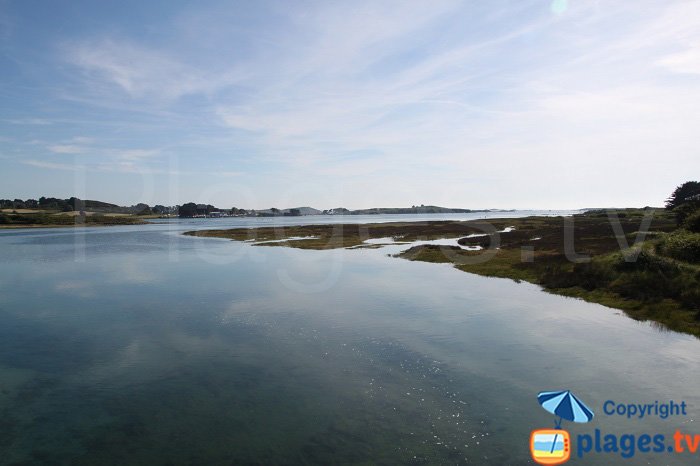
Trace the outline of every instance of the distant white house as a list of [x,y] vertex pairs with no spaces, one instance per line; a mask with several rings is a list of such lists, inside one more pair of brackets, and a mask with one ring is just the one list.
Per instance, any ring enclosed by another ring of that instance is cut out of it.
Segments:
[[208,214],[208,216],[211,218],[218,218],[222,217],[222,213],[219,211],[213,211]]

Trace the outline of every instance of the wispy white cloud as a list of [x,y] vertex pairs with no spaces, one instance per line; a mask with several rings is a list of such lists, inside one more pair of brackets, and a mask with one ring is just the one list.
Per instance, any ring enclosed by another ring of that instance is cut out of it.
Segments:
[[98,41],[87,41],[65,44],[63,50],[67,61],[82,70],[84,82],[95,84],[100,82],[113,84],[135,98],[175,99],[192,94],[207,94],[240,81],[241,71],[236,68],[231,68],[215,74],[210,70],[202,69],[178,59],[177,54],[137,44],[127,39],[106,38]]
[[659,60],[657,64],[677,73],[700,74],[700,42],[688,46],[685,50],[680,52],[671,54]]
[[84,153],[88,150],[86,147],[73,144],[58,144],[54,145],[50,145],[46,148],[51,152],[59,154],[79,154]]
[[179,176],[181,173],[178,171],[125,161],[108,161],[96,163],[84,163],[80,162],[70,163],[63,163],[39,160],[31,159],[23,159],[20,163],[33,167],[51,170],[98,172],[129,173],[133,174],[148,175],[160,174],[165,175]]
[[[170,170],[162,168],[160,158],[162,150],[158,148],[149,149],[137,148],[121,148],[107,147],[95,138],[80,136],[71,138],[59,143],[50,144],[45,147],[53,155],[52,159],[38,159],[32,158],[22,161],[22,163],[39,168],[59,170],[82,170],[102,172],[141,173],[153,173],[175,174]],[[65,156],[74,156],[73,164],[65,162]],[[60,156],[60,160],[55,159]]]
[[239,177],[244,175],[244,172],[238,171],[212,171],[214,172],[209,172],[208,175],[212,176],[225,177],[223,178],[235,177]]
[[115,159],[111,160],[107,159],[87,160],[81,157],[80,161],[77,160],[72,163],[48,161],[33,159],[21,159],[20,163],[33,167],[48,170],[71,171],[102,173],[114,173],[144,175],[165,175],[173,177],[186,176],[195,176],[227,178],[240,177],[246,174],[241,171],[220,170],[214,171],[196,169],[183,171],[161,166],[161,164],[148,163],[143,161],[138,158],[134,160],[124,159]]
[[88,155],[98,161],[118,161],[126,163],[131,163],[142,160],[156,158],[162,154],[162,150],[157,148],[153,149],[133,148],[126,149],[106,147],[93,138],[83,137],[74,137],[67,142],[47,145],[48,151],[55,154],[84,155]]
[[[700,3],[689,1],[677,1],[660,3],[644,3],[640,5],[639,11],[646,12],[642,20],[631,23],[633,30],[628,34],[617,37],[605,44],[605,50],[614,58],[628,57],[629,61],[634,61],[640,67],[647,64],[653,64],[663,67],[668,71],[679,73],[696,73],[700,59],[700,30],[697,26],[700,19]],[[620,17],[625,12],[624,8],[619,14]]]
[[72,164],[51,162],[30,159],[28,160],[22,160],[21,163],[29,166],[46,169],[57,170],[65,170],[72,171],[76,170],[76,165]]
[[37,126],[51,125],[52,121],[47,119],[41,118],[15,118],[11,119],[6,119],[2,121],[15,125],[39,125]]
[[124,150],[116,149],[112,149],[108,150],[105,150],[106,153],[118,159],[129,161],[134,161],[156,157],[162,153],[160,149],[128,149]]
[[[217,113],[223,123],[233,128],[257,132],[265,143],[294,145],[306,137],[310,146],[329,141],[356,146],[375,147],[381,142],[419,141],[429,137],[438,148],[451,138],[473,147],[482,142],[472,136],[485,130],[484,119],[496,131],[518,120],[563,118],[574,123],[595,113],[605,119],[615,113],[623,131],[625,118],[638,119],[640,112],[648,117],[661,112],[679,122],[688,115],[667,111],[665,86],[648,77],[649,49],[639,45],[645,42],[649,29],[655,32],[654,46],[660,54],[692,36],[692,28],[685,27],[699,18],[693,6],[687,11],[675,6],[671,18],[685,17],[677,31],[667,16],[649,19],[621,36],[610,35],[599,40],[565,41],[566,48],[543,44],[543,53],[527,51],[534,58],[531,62],[515,68],[496,58],[523,38],[533,34],[567,38],[567,25],[553,23],[552,18],[545,18],[514,31],[507,31],[496,37],[488,35],[475,43],[459,43],[436,54],[427,54],[383,75],[367,77],[358,72],[379,61],[398,45],[373,41],[371,31],[360,40],[328,39],[329,44],[341,43],[337,56],[324,58],[324,50],[311,52],[286,68],[271,85],[261,86],[250,100],[230,106],[218,106]],[[352,31],[364,31],[361,21],[354,22],[351,16],[341,21],[327,20],[338,37],[352,36]],[[418,15],[422,21],[401,21],[402,25],[387,36],[400,41],[431,18]],[[692,69],[691,53],[672,55],[659,63]],[[632,100],[626,97],[625,87],[632,79],[639,91]],[[611,54],[610,50],[630,52],[628,45],[635,44],[636,54]],[[558,19],[573,23],[590,20],[582,17]],[[691,85],[683,91],[697,93],[697,86]],[[547,48],[551,53],[564,52],[569,55],[545,55]],[[597,31],[598,24],[588,25],[589,32]],[[485,97],[493,88],[499,91],[492,97]],[[571,14],[587,15],[589,10]],[[599,22],[610,21],[604,15]],[[346,57],[352,57],[343,63],[337,63]],[[589,133],[578,135],[589,139]]]
[[[468,205],[487,196],[490,206],[510,207],[515,201],[538,206],[555,199],[559,206],[581,204],[582,194],[571,190],[585,180],[601,187],[586,195],[621,199],[664,199],[669,183],[678,182],[697,166],[694,132],[700,121],[694,102],[700,101],[700,83],[692,78],[700,72],[700,3],[683,1],[595,2],[548,2],[440,2],[320,2],[301,6],[263,2],[247,8],[207,3],[179,11],[172,23],[159,24],[159,35],[130,34],[117,28],[98,36],[87,34],[60,41],[66,83],[57,93],[64,102],[109,119],[109,137],[87,132],[91,141],[65,137],[42,143],[52,157],[78,155],[94,170],[129,172],[164,169],[166,155],[181,156],[187,173],[215,174],[220,177],[256,173],[276,187],[270,196],[295,179],[314,178],[320,194],[336,187],[350,197],[360,182],[376,186],[374,193],[388,202],[403,203],[405,185],[421,192],[423,202]],[[628,180],[618,192],[620,172],[633,180],[656,168],[658,153],[672,161],[657,187]],[[546,165],[551,173],[546,183],[532,183]],[[57,160],[30,157],[35,161],[54,164]],[[343,204],[340,196],[328,206]],[[567,191],[552,198],[553,190]]]

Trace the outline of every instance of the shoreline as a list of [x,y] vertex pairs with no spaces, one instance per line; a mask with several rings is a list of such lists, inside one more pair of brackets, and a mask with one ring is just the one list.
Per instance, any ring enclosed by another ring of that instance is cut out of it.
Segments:
[[77,212],[63,213],[53,213],[45,211],[30,212],[22,211],[24,212],[10,213],[4,212],[0,214],[0,229],[19,229],[26,228],[30,229],[41,228],[68,228],[102,226],[139,225],[150,223],[145,220],[150,219],[155,217],[149,216],[144,216],[113,214],[101,214],[88,211],[87,215],[77,215]]
[[121,226],[140,225],[144,225],[153,223],[155,222],[150,222],[142,221],[144,222],[122,223],[99,223],[77,224],[38,224],[22,225],[18,224],[4,225],[0,225],[0,230],[5,229],[9,230],[16,229],[31,229],[54,228],[97,227]]
[[74,224],[30,224],[26,225],[18,224],[0,225],[0,230],[30,229],[59,228],[69,228],[86,227],[90,228],[95,227],[123,226],[138,225],[143,225],[152,223],[154,222],[139,221],[141,222],[125,223],[96,223]]
[[[656,322],[669,329],[700,336],[700,310],[694,307],[694,293],[700,292],[700,266],[675,260],[659,254],[657,247],[663,236],[677,229],[673,217],[663,209],[655,209],[646,239],[632,248],[621,249],[619,241],[633,244],[643,218],[649,212],[638,209],[621,209],[616,211],[616,219],[625,236],[619,238],[607,214],[591,212],[570,217],[545,217],[499,218],[459,221],[450,220],[440,221],[310,225],[276,227],[260,227],[189,231],[182,233],[189,236],[228,239],[260,247],[286,247],[321,250],[334,249],[379,248],[393,244],[378,244],[366,241],[390,238],[405,245],[406,249],[391,256],[414,261],[447,263],[464,272],[538,284],[546,292],[596,303],[620,310],[635,320]],[[670,274],[676,274],[680,281],[694,290],[665,288],[660,284]],[[566,222],[572,222],[573,240],[567,247]],[[457,245],[428,244],[442,239],[456,240]],[[629,254],[635,254],[635,261],[628,260]]]

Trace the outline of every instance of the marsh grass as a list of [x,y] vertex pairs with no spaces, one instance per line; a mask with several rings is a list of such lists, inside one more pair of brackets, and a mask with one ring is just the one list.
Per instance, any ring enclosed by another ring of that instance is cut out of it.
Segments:
[[[540,285],[549,292],[582,299],[623,310],[634,319],[656,321],[672,329],[700,336],[700,268],[696,265],[665,254],[680,241],[687,250],[688,235],[675,233],[677,226],[673,215],[663,209],[622,209],[613,211],[595,211],[571,217],[534,217],[469,221],[456,221],[294,226],[290,227],[195,231],[185,233],[192,236],[227,238],[239,241],[252,241],[252,245],[289,247],[303,249],[323,249],[371,247],[363,242],[368,239],[389,237],[404,242],[457,237],[461,246],[481,246],[482,251],[468,251],[456,246],[420,245],[411,247],[393,256],[415,261],[452,264],[459,270],[480,275],[526,281]],[[634,243],[645,215],[653,214],[649,229],[640,245]],[[314,238],[266,243],[259,242],[309,236]],[[513,231],[503,232],[506,227],[514,227]],[[668,238],[681,238],[672,244]],[[571,236],[567,240],[566,228]]]
[[126,216],[117,216],[97,214],[82,216],[71,213],[54,213],[43,211],[40,212],[22,213],[0,213],[0,228],[44,227],[94,226],[103,225],[125,225],[142,224],[146,223],[142,217],[130,215]]

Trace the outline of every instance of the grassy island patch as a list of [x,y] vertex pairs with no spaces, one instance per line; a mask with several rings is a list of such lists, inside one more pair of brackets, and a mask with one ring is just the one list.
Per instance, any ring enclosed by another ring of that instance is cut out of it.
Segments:
[[45,211],[22,210],[24,211],[18,211],[0,212],[0,228],[57,227],[92,226],[129,225],[146,223],[144,217],[131,215],[90,214],[81,216],[74,212],[66,213],[60,213]]
[[[380,247],[382,237],[390,244],[405,243],[405,249],[394,256],[414,261],[450,263],[460,270],[481,275],[522,280],[538,284],[550,292],[579,298],[623,310],[634,319],[656,321],[671,329],[700,336],[700,266],[697,262],[694,236],[678,228],[676,220],[668,210],[647,208],[589,212],[571,217],[535,217],[465,221],[446,221],[292,226],[194,231],[185,233],[192,236],[224,238],[248,242],[257,246],[280,246],[304,249],[318,249]],[[456,245],[415,244],[411,243],[445,238],[457,239]]]

